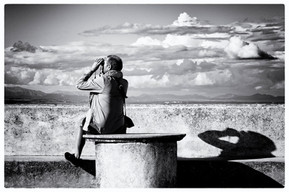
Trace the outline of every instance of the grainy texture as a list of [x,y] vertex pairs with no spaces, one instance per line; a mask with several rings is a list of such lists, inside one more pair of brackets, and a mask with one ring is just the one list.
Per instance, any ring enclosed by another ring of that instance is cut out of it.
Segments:
[[72,166],[67,162],[63,161],[36,161],[32,160],[30,161],[5,161],[5,187],[8,188],[12,187],[15,188],[56,188],[60,187],[71,188],[79,187],[90,188],[95,187],[95,182],[94,176],[88,173],[83,169]]
[[100,187],[166,187],[174,187],[176,183],[177,158],[176,153],[176,142],[168,143],[163,143],[153,142],[151,143],[114,143],[96,144],[96,185]]
[[[177,182],[175,187],[179,188],[216,188],[221,187],[225,188],[229,187],[234,188],[278,188],[283,187],[285,183],[284,170],[285,165],[284,158],[275,158],[244,160],[223,161],[223,160],[200,158],[193,158],[189,159],[178,159],[177,164]],[[61,157],[51,156],[44,156],[40,158],[39,156],[11,157],[5,159],[5,188],[59,188],[65,187],[82,188],[87,188],[96,187],[95,172],[95,162],[93,157],[81,161],[80,166],[76,167],[72,166]]]
[[[229,104],[207,104],[205,105],[128,105],[127,109],[127,113],[134,121],[135,127],[128,129],[128,133],[183,133],[187,134],[185,138],[178,143],[178,156],[185,157],[200,157],[217,156],[221,154],[223,149],[217,147],[207,143],[200,139],[199,134],[209,131],[222,131],[229,127],[237,131],[254,132],[264,136],[271,140],[276,147],[271,153],[276,156],[284,156],[284,138],[285,110],[284,105],[244,104],[237,105]],[[5,105],[5,155],[61,155],[66,151],[73,151],[74,147],[74,141],[79,119],[85,114],[87,107],[75,106],[63,106],[43,105],[39,106],[27,105]],[[83,154],[88,155],[93,155],[94,149],[94,144],[90,142],[84,148]],[[246,140],[252,140],[248,136]],[[247,146],[252,149],[255,146]]]

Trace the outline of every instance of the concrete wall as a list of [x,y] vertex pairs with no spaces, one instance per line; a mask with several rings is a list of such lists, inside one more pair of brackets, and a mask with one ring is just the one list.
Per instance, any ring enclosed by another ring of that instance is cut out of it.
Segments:
[[[283,158],[271,158],[247,160],[237,160],[221,161],[209,160],[205,158],[200,160],[192,159],[179,159],[177,163],[177,180],[176,187],[179,188],[261,188],[282,188],[285,184],[284,170],[285,164]],[[97,187],[97,183],[94,157],[80,160],[80,167],[75,167],[71,165],[60,156],[34,156],[30,157],[24,156],[5,156],[5,181],[4,186],[7,188],[90,188]]]
[[[242,154],[242,156],[251,155],[248,152],[265,156],[271,154],[275,156],[284,156],[284,146],[285,110],[284,105],[264,105],[258,104],[246,105],[207,104],[205,105],[131,105],[127,106],[127,115],[131,117],[135,123],[135,127],[128,129],[128,133],[187,133],[186,137],[178,143],[178,157],[208,157],[212,156]],[[65,151],[73,151],[76,132],[80,117],[85,114],[87,107],[81,106],[25,105],[5,105],[5,155],[63,155]],[[84,155],[94,155],[94,143],[88,143],[83,152]],[[226,131],[227,126],[231,128]]]

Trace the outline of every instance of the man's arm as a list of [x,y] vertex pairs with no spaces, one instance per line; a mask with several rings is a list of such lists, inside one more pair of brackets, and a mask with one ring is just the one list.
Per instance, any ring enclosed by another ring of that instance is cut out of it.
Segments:
[[89,80],[89,79],[92,75],[99,67],[103,65],[104,61],[102,58],[101,59],[97,59],[93,64],[90,71],[83,75],[77,82],[76,87],[81,90],[102,90],[104,85],[104,83],[103,78],[99,77],[92,80]]

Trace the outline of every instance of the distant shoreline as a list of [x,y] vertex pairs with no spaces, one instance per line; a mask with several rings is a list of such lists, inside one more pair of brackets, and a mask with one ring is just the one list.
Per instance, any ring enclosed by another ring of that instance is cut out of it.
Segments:
[[[285,108],[285,104],[260,103],[219,103],[215,104],[213,103],[206,103],[200,104],[202,103],[194,104],[175,104],[177,103],[169,104],[155,104],[151,103],[149,104],[127,104],[127,108],[253,108],[272,107]],[[88,109],[89,106],[86,104],[5,104],[4,108],[71,108]]]
[[[255,101],[257,102],[251,101],[246,101],[248,102],[240,101],[227,101],[229,102],[223,101],[157,101],[155,102],[127,102],[128,105],[135,105],[139,104],[142,105],[157,104],[162,105],[176,105],[181,104],[185,105],[190,104],[229,104],[227,105],[234,104],[285,104],[285,102],[270,102],[266,101],[262,102]],[[46,102],[48,103],[28,102],[27,103],[25,102],[5,101],[4,105],[75,105],[79,106],[88,105],[88,103],[82,103],[84,102],[76,103],[66,103],[62,102],[56,103],[52,103]]]

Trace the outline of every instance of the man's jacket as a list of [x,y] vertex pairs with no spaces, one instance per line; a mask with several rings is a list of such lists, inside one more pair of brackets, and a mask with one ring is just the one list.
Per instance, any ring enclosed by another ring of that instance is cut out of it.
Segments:
[[89,103],[90,101],[90,107],[92,110],[92,127],[96,128],[99,133],[103,134],[114,133],[124,125],[124,113],[123,108],[124,102],[123,97],[119,89],[119,85],[122,85],[126,95],[128,84],[127,80],[123,79],[123,74],[119,71],[111,70],[103,74],[93,77],[91,72],[84,75],[78,80],[77,84],[77,88],[81,90],[85,90],[90,92]]

